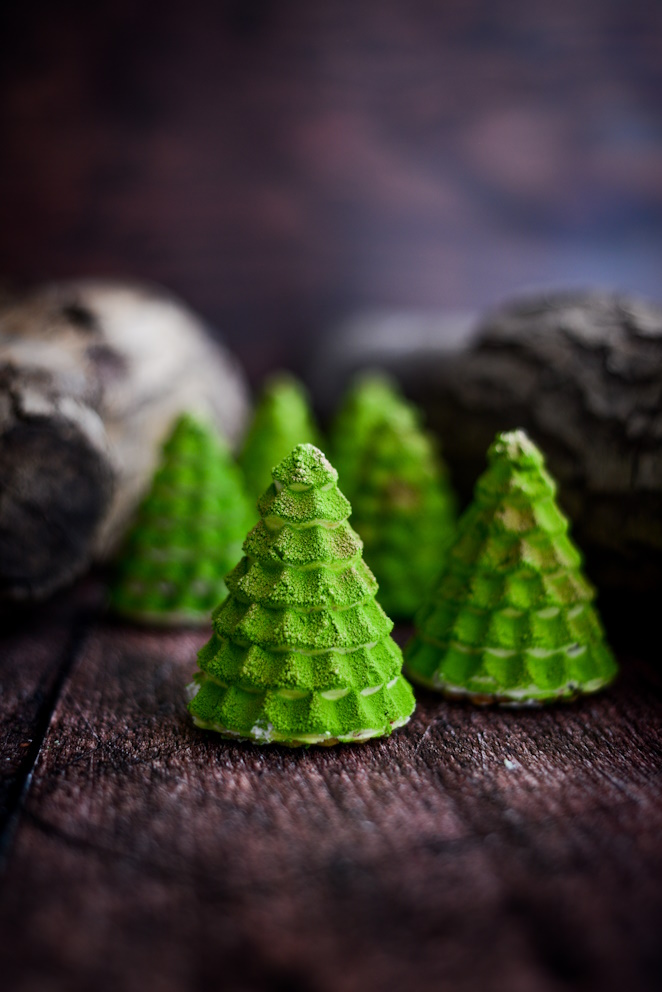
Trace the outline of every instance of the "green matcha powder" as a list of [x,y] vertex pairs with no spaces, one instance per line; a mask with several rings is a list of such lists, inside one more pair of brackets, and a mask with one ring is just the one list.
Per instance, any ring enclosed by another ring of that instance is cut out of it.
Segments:
[[163,449],[160,466],[154,476],[150,490],[138,510],[135,522],[127,538],[111,592],[111,607],[119,614],[142,622],[160,624],[207,624],[213,608],[227,592],[223,577],[239,556],[243,537],[252,518],[241,475],[226,444],[212,427],[185,415],[179,419]]
[[594,590],[582,573],[582,558],[568,536],[568,522],[555,502],[555,484],[544,468],[542,454],[521,430],[498,435],[488,454],[489,467],[477,483],[474,500],[460,520],[444,572],[429,599],[416,617],[416,633],[405,649],[406,672],[412,680],[452,696],[466,696],[479,703],[499,702],[514,705],[528,705],[570,698],[601,689],[612,681],[618,671],[593,604]]
[[253,501],[257,501],[271,481],[271,469],[284,458],[296,444],[305,443],[319,444],[319,437],[305,388],[295,377],[288,373],[278,373],[269,377],[259,398],[239,459],[244,475],[246,488]]
[[401,675],[402,653],[390,635],[393,624],[376,601],[377,582],[362,558],[362,543],[347,521],[351,507],[337,487],[337,473],[320,450],[309,444],[300,444],[272,471],[273,481],[257,504],[262,518],[244,541],[245,556],[226,578],[229,594],[213,614],[213,636],[198,654],[199,670],[191,687],[189,708],[196,725],[232,737],[291,745],[353,743],[389,733],[407,722],[415,706],[411,687]]
[[371,373],[358,378],[347,395],[332,430],[332,446],[341,484],[353,506],[352,523],[364,542],[364,554],[379,583],[379,601],[390,616],[411,619],[443,567],[447,548],[454,534],[456,522],[456,501],[434,438],[422,428],[420,411],[403,397],[395,383],[381,374]]

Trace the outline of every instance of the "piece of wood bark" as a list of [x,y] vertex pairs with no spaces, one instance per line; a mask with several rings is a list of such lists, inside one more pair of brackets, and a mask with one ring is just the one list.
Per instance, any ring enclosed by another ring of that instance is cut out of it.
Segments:
[[249,404],[244,379],[234,359],[208,337],[201,322],[188,309],[161,290],[121,283],[80,282],[46,286],[0,312],[0,598],[41,598],[72,579],[94,559],[105,555],[115,546],[153,470],[160,444],[178,412],[189,410],[211,418],[233,443],[239,438]]
[[338,384],[362,366],[385,365],[400,377],[409,395],[422,405],[430,424],[441,436],[444,454],[463,498],[469,501],[476,478],[484,470],[486,452],[497,431],[523,427],[539,443],[560,486],[560,500],[573,521],[575,538],[588,555],[591,574],[602,590],[656,592],[662,584],[662,306],[607,292],[559,292],[508,303],[481,321],[464,315],[385,313],[351,319],[326,348],[313,373],[318,381],[332,367]]
[[602,588],[659,589],[662,579],[662,307],[609,293],[561,293],[515,302],[487,316],[478,329],[478,344],[454,357],[425,358],[415,371],[410,365],[407,382],[410,391],[423,404],[432,426],[440,432],[457,481],[466,497],[484,465],[485,452],[496,431],[523,426],[544,449],[550,469],[559,482],[561,502],[573,521],[575,538],[589,556],[592,575]]
[[662,915],[662,824],[660,686],[632,665],[609,694],[541,712],[481,711],[422,692],[411,724],[390,738],[358,746],[293,751],[233,743],[191,727],[182,692],[205,632],[166,633],[115,626],[91,634],[56,709],[26,797],[4,879],[0,910],[0,966],[10,992],[108,990],[175,992],[198,988],[241,992],[281,988],[293,992],[373,992],[393,990],[558,992],[562,989],[653,992],[662,977],[659,931]]

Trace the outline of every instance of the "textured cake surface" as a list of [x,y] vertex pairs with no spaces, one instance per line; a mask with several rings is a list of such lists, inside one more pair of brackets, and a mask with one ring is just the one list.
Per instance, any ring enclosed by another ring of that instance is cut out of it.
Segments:
[[395,384],[382,375],[371,374],[360,378],[349,392],[334,425],[333,450],[341,485],[353,505],[352,523],[363,540],[365,556],[380,585],[379,601],[390,615],[402,618],[412,617],[442,568],[446,549],[453,535],[456,519],[456,502],[434,439],[421,425],[419,411],[399,393]]
[[161,462],[148,493],[139,508],[134,526],[128,536],[111,593],[111,605],[116,612],[142,621],[166,624],[187,623],[208,623],[212,610],[227,591],[223,577],[241,555],[242,539],[252,519],[250,505],[244,491],[241,474],[224,442],[211,427],[186,415],[179,419],[164,447]]
[[270,483],[272,468],[284,459],[294,446],[300,443],[320,444],[319,434],[309,404],[307,394],[302,384],[292,375],[281,373],[269,378],[259,399],[240,456],[240,463],[244,473],[246,489],[254,502],[258,499]]
[[556,504],[554,483],[544,467],[543,456],[522,430],[499,434],[488,452],[489,467],[477,483],[473,502],[462,517],[441,579],[416,618],[416,633],[405,648],[406,670],[411,679],[451,695],[468,696],[477,702],[497,701],[514,704],[535,704],[597,691],[615,678],[616,666],[593,603],[595,592],[582,573],[582,557],[568,535],[568,522]]
[[377,582],[362,558],[362,543],[347,521],[351,507],[337,487],[337,473],[320,450],[309,444],[300,444],[273,471],[273,482],[258,502],[261,519],[244,541],[245,556],[226,578],[229,594],[213,613],[213,636],[198,654],[199,669],[192,685],[189,709],[197,725],[233,737],[292,745],[354,742],[386,734],[407,722],[415,706],[411,688],[402,675],[402,653],[390,635],[393,624],[376,600]]

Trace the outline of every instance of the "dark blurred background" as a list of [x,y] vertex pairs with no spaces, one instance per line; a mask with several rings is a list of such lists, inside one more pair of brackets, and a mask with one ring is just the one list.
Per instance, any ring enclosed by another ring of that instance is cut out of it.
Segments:
[[0,277],[11,286],[80,275],[127,276],[159,282],[176,291],[218,326],[246,364],[253,381],[276,363],[304,369],[317,334],[353,308],[390,306],[480,310],[523,289],[543,286],[600,285],[662,297],[662,4],[654,0],[383,0],[379,2],[282,0],[55,3],[4,0],[0,5]]

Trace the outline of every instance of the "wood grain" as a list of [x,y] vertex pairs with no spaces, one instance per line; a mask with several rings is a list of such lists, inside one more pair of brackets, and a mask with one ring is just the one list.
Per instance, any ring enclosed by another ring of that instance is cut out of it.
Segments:
[[57,598],[41,609],[14,607],[11,613],[7,607],[0,611],[0,628],[3,632],[0,642],[0,853],[10,819],[16,808],[37,756],[61,687],[94,601],[98,602],[101,594],[97,585],[81,584],[72,594]]
[[0,914],[0,966],[12,992],[141,989],[174,992],[193,989],[379,992],[384,989],[520,991],[659,989],[662,857],[659,840],[662,824],[660,686],[641,669],[630,664],[611,693],[565,708],[540,712],[480,711],[423,693],[411,724],[388,740],[352,747],[294,752],[227,742],[194,729],[187,719],[183,691],[204,633],[160,632],[102,625],[90,633],[54,714],[34,772],[5,875]]

